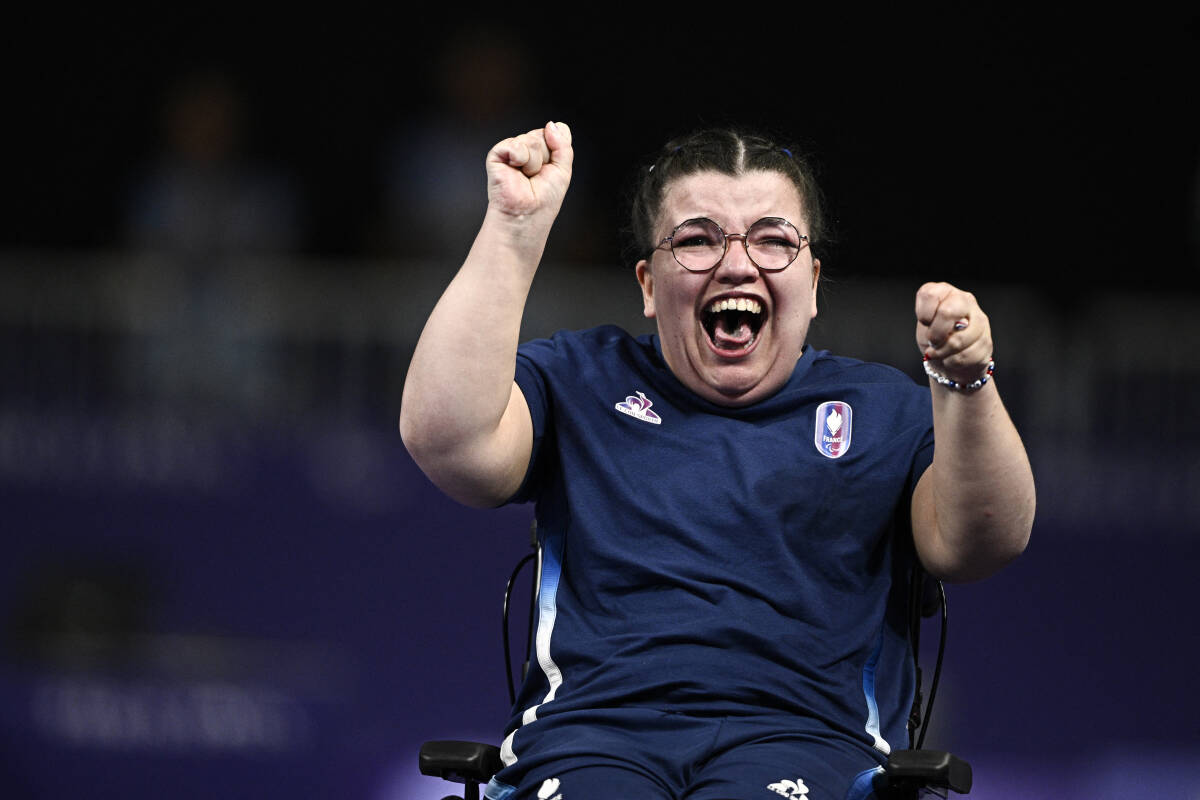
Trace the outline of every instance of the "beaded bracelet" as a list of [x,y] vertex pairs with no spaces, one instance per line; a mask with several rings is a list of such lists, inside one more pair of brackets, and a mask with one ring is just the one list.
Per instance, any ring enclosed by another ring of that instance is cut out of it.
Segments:
[[923,357],[923,367],[927,375],[939,384],[953,390],[965,393],[971,393],[983,387],[994,373],[995,365],[994,359],[989,358],[983,376],[971,383],[965,385],[933,370],[927,355]]

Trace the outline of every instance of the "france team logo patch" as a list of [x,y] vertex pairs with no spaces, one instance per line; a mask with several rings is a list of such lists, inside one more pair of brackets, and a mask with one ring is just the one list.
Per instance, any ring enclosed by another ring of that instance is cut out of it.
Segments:
[[816,412],[814,443],[820,454],[832,459],[840,458],[847,452],[851,444],[852,424],[852,409],[849,404],[841,401],[827,401],[819,405]]

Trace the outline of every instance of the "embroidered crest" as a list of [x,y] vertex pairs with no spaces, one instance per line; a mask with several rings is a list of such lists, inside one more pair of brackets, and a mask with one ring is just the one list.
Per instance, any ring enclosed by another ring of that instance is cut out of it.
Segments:
[[852,431],[852,410],[849,404],[841,401],[827,401],[819,405],[816,412],[814,443],[818,451],[827,458],[836,459],[844,455],[850,447]]
[[661,418],[654,412],[649,409],[652,403],[643,392],[637,391],[635,396],[627,396],[625,400],[615,405],[616,410],[622,413],[652,424],[661,424]]

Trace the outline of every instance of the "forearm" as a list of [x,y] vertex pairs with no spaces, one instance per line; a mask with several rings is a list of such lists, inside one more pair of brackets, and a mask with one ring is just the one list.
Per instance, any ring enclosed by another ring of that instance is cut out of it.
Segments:
[[1030,464],[1018,433],[1003,405],[994,380],[972,394],[952,391],[931,382],[936,450],[932,465],[921,480],[914,496],[914,533],[923,563],[933,573],[952,580],[973,580],[990,575],[1021,553],[1028,542],[1035,509],[1035,489]]

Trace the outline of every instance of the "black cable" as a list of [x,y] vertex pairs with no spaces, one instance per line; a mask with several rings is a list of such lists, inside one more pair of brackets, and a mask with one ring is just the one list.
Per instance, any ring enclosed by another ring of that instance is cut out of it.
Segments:
[[537,532],[537,519],[533,518],[530,528],[530,545],[536,556],[537,560],[531,572],[529,612],[525,657],[522,662],[521,682],[527,678],[530,661],[529,655],[534,645],[534,635],[538,609],[538,600],[540,592],[541,554]]
[[520,560],[508,578],[504,595],[502,621],[502,630],[504,657],[508,688],[511,705],[515,705],[515,687],[511,662],[511,655],[509,631],[509,609],[510,599],[514,582],[520,571],[526,564],[533,559],[535,554],[528,554]]
[[940,678],[947,636],[948,620],[948,605],[944,585],[940,580],[934,582],[938,592],[941,609],[941,627],[935,668],[930,690],[929,699],[926,705],[924,718],[921,724],[920,735],[917,744],[917,749],[922,749],[928,728]]

